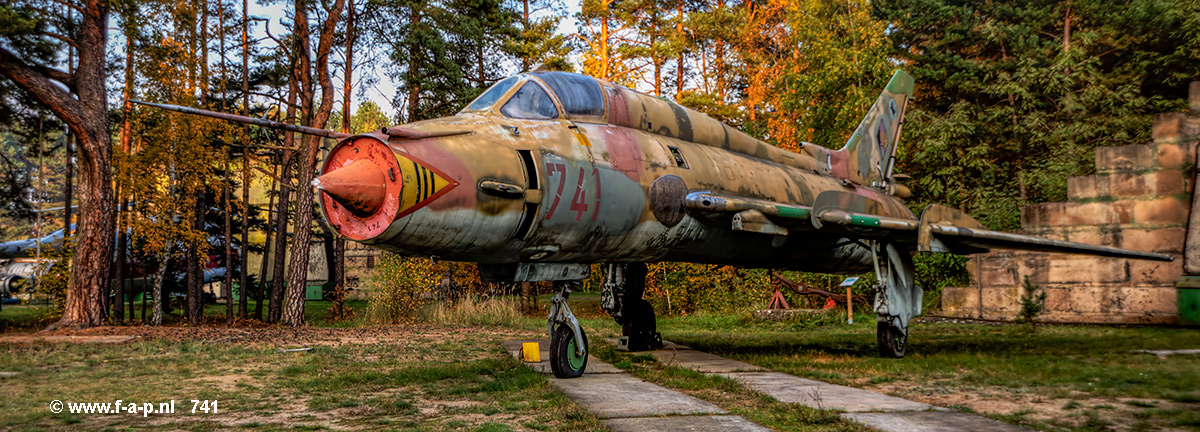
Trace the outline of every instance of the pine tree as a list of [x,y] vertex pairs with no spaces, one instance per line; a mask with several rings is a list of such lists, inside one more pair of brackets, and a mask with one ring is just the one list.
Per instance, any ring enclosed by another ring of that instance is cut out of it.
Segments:
[[[1200,30],[1200,6],[1189,0],[1138,0],[1128,4],[1086,0],[1055,2],[1020,0],[978,3],[947,2],[940,0],[882,0],[875,5],[879,17],[894,24],[888,36],[918,83],[918,99],[909,110],[900,167],[915,178],[913,206],[928,202],[946,202],[969,211],[987,226],[999,229],[1017,229],[1020,204],[1065,199],[1067,177],[1089,173],[1095,147],[1138,143],[1147,140],[1152,113],[1181,108],[1186,82],[1200,78],[1200,66],[1194,60],[1200,46],[1195,36]],[[1180,31],[1161,32],[1162,27]]]

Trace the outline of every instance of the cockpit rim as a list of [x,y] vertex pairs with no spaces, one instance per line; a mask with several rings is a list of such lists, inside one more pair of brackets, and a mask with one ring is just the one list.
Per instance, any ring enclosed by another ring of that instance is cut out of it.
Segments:
[[[588,78],[594,82],[600,91],[600,99],[603,105],[603,115],[580,115],[567,112],[559,95],[543,80],[537,76],[546,72],[525,72],[501,79],[494,84],[465,106],[459,113],[462,114],[466,113],[510,119],[516,119],[500,113],[500,109],[511,100],[525,83],[534,82],[542,88],[550,97],[558,113],[558,118],[544,121],[557,121],[564,120],[583,123],[607,123],[610,106],[609,99],[604,91],[604,85],[594,78],[586,75],[563,72]],[[470,106],[474,104],[495,86],[513,77],[517,78],[501,96],[485,108],[471,110]]]

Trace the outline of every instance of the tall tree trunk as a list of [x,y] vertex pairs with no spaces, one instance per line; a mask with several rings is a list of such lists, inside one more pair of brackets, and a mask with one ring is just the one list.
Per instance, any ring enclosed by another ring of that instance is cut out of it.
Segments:
[[[232,211],[231,201],[232,195],[231,191],[232,187],[230,175],[230,155],[227,149],[224,153],[224,178],[223,193],[224,205],[223,232],[225,276],[222,282],[222,290],[226,300],[226,317],[227,325],[232,326],[234,322],[234,318],[232,280],[235,269],[233,263],[231,215]],[[241,296],[244,297],[244,288],[241,288],[243,292]]]
[[[333,318],[339,320],[347,317],[350,313],[344,302],[346,290],[345,283],[345,239],[335,230],[329,230],[333,238],[333,253],[330,277],[333,282],[333,289],[331,293],[331,314]],[[342,133],[351,133],[351,119],[353,72],[353,59],[355,36],[355,11],[354,0],[347,0],[346,43],[346,56],[343,85]]]
[[[122,193],[117,193],[118,198],[123,202],[117,209],[117,238],[116,286],[115,303],[113,313],[119,321],[124,319],[123,307],[125,300],[125,277],[128,258],[128,236],[124,227],[123,212],[127,210],[127,205]],[[127,28],[126,32],[124,84],[122,113],[121,144],[122,156],[128,156],[130,150],[131,136],[131,130],[132,100],[135,75],[132,46],[131,30]],[[131,291],[129,295],[130,321],[133,321],[133,295]],[[69,212],[70,206],[69,198],[66,207]],[[126,23],[126,27],[130,27],[132,23]]]
[[[247,319],[249,290],[248,274],[249,240],[250,200],[250,179],[249,162],[251,150],[243,147],[242,182],[242,200],[244,208],[242,214],[241,237],[241,249],[239,253],[239,285],[242,291],[239,306],[239,316],[243,319]],[[248,0],[242,0],[242,31],[241,35],[242,47],[242,81],[243,115],[249,116],[249,100],[248,69],[249,56],[248,33],[248,24],[250,17],[248,13]],[[261,309],[261,293],[256,289],[258,304],[257,308]],[[243,136],[249,138],[249,128],[243,125]],[[265,277],[265,273],[260,273],[260,280]],[[256,311],[259,319],[261,319],[261,313]],[[269,247],[269,235],[266,243]]]
[[[269,191],[269,202],[267,208],[268,219],[267,221],[266,236],[264,244],[264,251],[260,268],[259,279],[259,287],[255,291],[256,298],[255,319],[262,321],[263,319],[262,311],[264,292],[267,286],[267,282],[268,267],[271,263],[273,242],[272,236],[275,231],[275,188],[277,180],[274,174]],[[278,165],[273,166],[273,174],[278,173]]]
[[73,204],[74,198],[73,194],[74,190],[73,184],[74,178],[74,143],[75,137],[71,133],[66,141],[65,148],[64,199],[64,215],[63,224],[66,235],[71,235],[73,231],[71,227],[73,214]]
[[[287,243],[289,201],[291,189],[290,181],[291,177],[291,160],[294,152],[290,150],[284,150],[281,156],[278,180],[279,186],[278,192],[279,200],[276,207],[274,259],[272,273],[272,284],[268,318],[268,322],[277,323],[281,317],[284,287],[286,283],[285,271]],[[295,106],[298,90],[295,80],[289,80],[287,121],[295,121]],[[285,131],[284,146],[289,149],[295,147],[295,133]]]
[[601,32],[600,43],[601,65],[601,77],[605,79],[611,79],[610,73],[609,54],[609,42],[608,38],[609,16],[608,5],[606,2],[604,15],[601,19]]
[[[124,284],[124,276],[126,256],[125,236],[121,228],[123,224],[119,207],[115,214],[117,229],[117,249],[115,267],[112,268],[112,273],[110,277],[110,282],[113,292],[112,309],[111,316],[113,320],[118,322],[123,320],[124,316],[125,295]],[[121,190],[120,185],[116,185],[117,196],[121,195]]]
[[[650,58],[653,63],[653,77],[654,79],[653,92],[655,96],[661,96],[662,90],[662,68],[664,61],[659,58],[658,54],[651,54]],[[656,24],[654,32],[649,38],[651,51],[655,50],[654,45],[657,40],[658,29]]]
[[238,254],[239,294],[240,293],[238,315],[241,319],[247,319],[248,301],[250,290],[248,280],[248,251],[249,245],[248,230],[250,209],[249,184],[250,180],[248,163],[249,157],[249,149],[243,149],[242,172],[242,201],[243,205],[241,227],[241,247]]
[[111,152],[104,72],[107,35],[108,5],[105,0],[88,0],[83,3],[83,11],[76,34],[76,45],[79,50],[79,64],[73,75],[77,98],[52,81],[61,79],[29,65],[6,48],[0,46],[0,73],[67,123],[78,139],[80,160],[80,216],[75,241],[76,250],[62,318],[50,328],[97,326],[107,322],[108,312],[103,306],[112,258],[114,230]]
[[[291,326],[304,326],[304,290],[307,279],[308,255],[313,209],[313,188],[308,186],[312,180],[321,137],[306,135],[302,139],[302,147],[298,156],[298,179],[299,185],[294,236],[297,251],[293,255],[288,279],[287,302],[282,322]],[[328,66],[328,55],[331,50],[334,33],[344,5],[344,0],[335,0],[322,27],[316,52],[316,77],[322,90],[320,105],[312,117],[310,127],[324,128],[332,111],[334,90]],[[306,41],[308,36],[307,15],[301,13],[303,0],[297,0],[295,37]],[[302,89],[306,83],[310,90],[305,92],[309,99],[301,101],[303,107],[312,107],[312,81],[303,79],[309,72],[307,65],[307,50],[300,55]]]
[[533,283],[531,282],[520,282],[520,306],[522,313],[527,315],[532,314],[536,311]]
[[[676,100],[683,91],[684,71],[684,53],[682,48],[678,54],[676,76],[677,80],[676,85]],[[683,33],[684,5],[684,0],[679,0],[677,12],[678,21],[676,27],[676,32],[678,40],[677,43],[682,43]]]
[[[71,226],[73,211],[72,207],[73,201],[74,157],[74,142],[75,138],[68,127],[66,131],[67,138],[65,144],[65,168],[64,191],[64,223],[63,225],[64,233],[68,236],[72,235],[74,231]],[[75,52],[73,47],[68,46],[68,57],[67,62],[68,74],[74,74]],[[73,19],[73,10],[67,7],[68,19]],[[128,41],[127,43],[127,55],[128,53]]]
[[[194,326],[200,326],[203,310],[203,269],[199,255],[202,247],[198,242],[188,249],[185,261],[187,268],[187,313],[189,325]],[[197,194],[192,203],[187,217],[192,230],[203,231],[204,217],[206,204],[202,195]]]
[[[222,294],[226,300],[226,321],[228,326],[232,326],[234,322],[233,291],[233,278],[237,268],[233,258],[232,211],[232,184],[230,159],[232,155],[230,149],[227,147],[222,150],[223,170],[223,183],[222,187],[223,195],[223,262],[225,269],[225,275],[222,281]],[[222,0],[217,3],[217,28],[219,64],[220,104],[221,112],[227,112],[228,89],[227,70],[226,64],[227,54],[225,41],[226,36],[224,16],[225,8]],[[238,293],[244,298],[244,288],[239,288],[242,292]]]
[[[522,24],[522,39],[528,37],[530,13],[530,0],[522,0],[523,7]],[[529,53],[522,53],[521,63],[522,65],[521,72],[529,72],[531,65],[528,56]]]
[[[118,227],[120,239],[119,246],[122,248],[118,258],[123,267],[119,281],[124,292],[128,294],[129,322],[135,321],[135,296],[132,289],[131,270],[132,266],[129,259],[129,250],[130,242],[128,217],[123,217]],[[127,211],[129,199],[122,199],[121,205],[122,211]],[[145,301],[145,296],[143,293],[143,304]]]
[[[408,90],[407,101],[408,114],[406,122],[413,122],[418,120],[420,95],[420,87],[415,83],[410,83]],[[409,19],[410,25],[414,27],[421,22],[422,14],[417,4],[410,7],[410,15]],[[411,69],[415,67],[419,69],[421,66],[421,58],[419,53],[415,50],[410,50],[410,73],[412,74]]]
[[272,285],[268,321],[274,324],[280,320],[282,313],[282,307],[286,281],[285,270],[288,238],[288,218],[289,206],[292,150],[284,150],[281,162],[282,168],[278,181],[280,185],[278,192],[279,197],[276,208],[274,258],[272,276]]
[[200,56],[199,61],[200,71],[199,84],[201,104],[206,105],[208,101],[209,70],[208,69],[208,29],[207,25],[208,13],[208,0],[200,0],[200,17],[199,21],[200,33],[199,41],[200,47]]
[[[153,300],[152,307],[152,316],[149,323],[154,326],[158,326],[162,324],[164,306],[162,297],[163,287],[163,281],[165,277],[170,258],[171,246],[169,242],[163,248],[158,257],[159,264],[153,276],[149,289]],[[145,301],[143,301],[143,319],[145,316]]]

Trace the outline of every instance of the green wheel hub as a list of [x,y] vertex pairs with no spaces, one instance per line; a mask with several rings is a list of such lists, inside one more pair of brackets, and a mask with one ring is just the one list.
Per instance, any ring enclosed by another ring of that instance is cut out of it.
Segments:
[[586,363],[586,351],[584,355],[579,355],[574,337],[569,339],[567,346],[567,350],[566,355],[570,369],[577,371],[582,370]]
[[558,326],[553,333],[550,346],[550,361],[552,371],[557,378],[575,378],[582,375],[587,366],[587,344],[586,334],[581,327],[579,335],[583,341],[583,355],[577,353],[578,344],[575,338],[574,332],[570,326],[564,324]]

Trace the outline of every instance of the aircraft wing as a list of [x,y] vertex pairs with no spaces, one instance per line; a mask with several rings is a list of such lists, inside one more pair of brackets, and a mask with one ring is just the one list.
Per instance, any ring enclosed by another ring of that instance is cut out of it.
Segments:
[[728,217],[734,230],[776,235],[789,235],[793,232],[811,230],[834,232],[857,238],[888,238],[904,244],[916,244],[918,251],[949,253],[964,255],[986,252],[992,249],[1005,249],[1084,254],[1110,257],[1168,261],[1173,261],[1174,257],[1168,254],[1145,252],[989,230],[964,213],[941,205],[929,205],[918,219],[909,212],[868,197],[841,191],[827,191],[819,195],[811,207],[695,190],[684,197],[684,208],[702,220],[721,222]]

